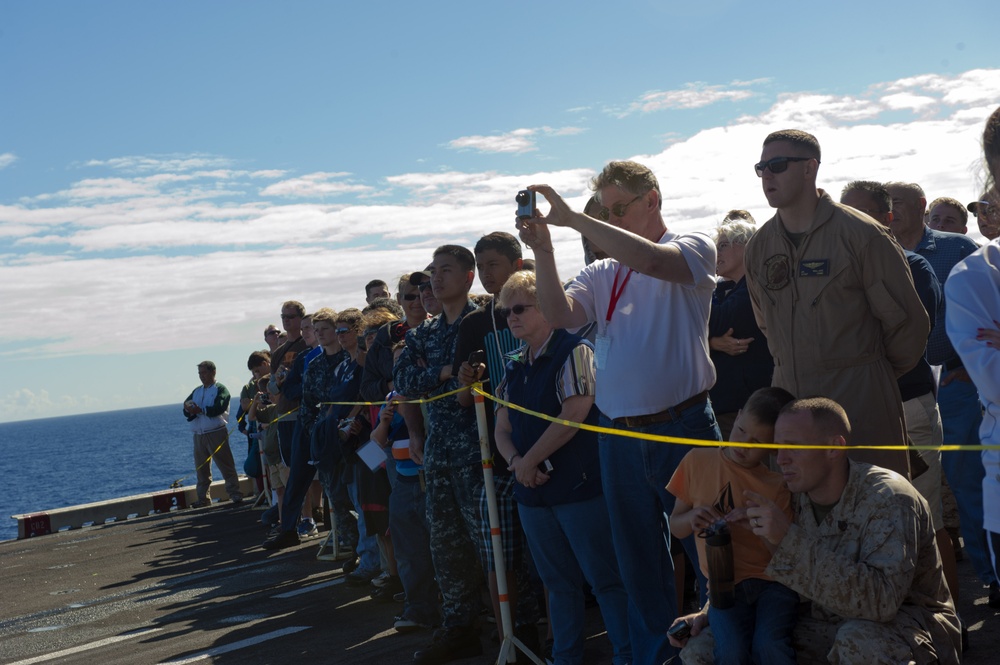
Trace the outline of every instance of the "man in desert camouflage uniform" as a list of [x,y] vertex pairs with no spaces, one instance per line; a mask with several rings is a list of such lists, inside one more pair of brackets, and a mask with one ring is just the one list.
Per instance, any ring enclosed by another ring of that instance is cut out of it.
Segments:
[[[433,643],[413,656],[415,664],[439,663],[480,654],[483,650],[474,623],[479,607],[478,594],[483,581],[477,544],[479,523],[476,509],[479,486],[482,482],[481,460],[475,412],[461,406],[454,395],[427,403],[427,423],[423,423],[419,407],[403,403],[400,409],[409,430],[411,459],[424,466],[427,490],[426,500],[431,554],[436,577],[442,594],[443,628],[435,634]],[[443,308],[441,314],[408,331],[405,349],[393,369],[394,389],[409,398],[432,397],[458,389],[459,382],[452,372],[459,328],[465,316],[477,308],[467,295],[473,283],[475,258],[467,248],[446,244],[436,250],[430,269],[432,292]]]
[[[794,523],[769,500],[749,492],[747,497],[757,505],[747,510],[745,525],[774,549],[766,574],[799,593],[810,605],[803,610],[793,637],[799,663],[872,664],[904,663],[958,665],[961,635],[951,596],[946,584],[926,501],[900,475],[882,468],[848,460],[845,448],[851,429],[846,414],[838,404],[824,397],[793,401],[782,410],[775,427],[776,443],[830,445],[829,450],[780,449],[777,460],[790,490],[796,493]],[[692,637],[680,655],[685,663],[712,663],[712,641],[704,614],[684,617],[692,626]]]

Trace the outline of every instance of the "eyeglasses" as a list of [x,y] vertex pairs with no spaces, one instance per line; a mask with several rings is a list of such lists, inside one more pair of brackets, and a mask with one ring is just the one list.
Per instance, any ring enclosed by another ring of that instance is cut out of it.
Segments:
[[787,170],[789,162],[809,161],[814,158],[800,157],[776,157],[766,161],[758,163],[754,165],[755,170],[758,177],[762,177],[765,169],[769,169],[772,174],[776,174],[781,173]]
[[342,328],[337,328],[335,332],[339,335],[345,334],[349,332],[351,332],[351,328],[344,327]]
[[270,330],[265,332],[264,336],[266,337],[279,335],[279,332],[276,330]]
[[280,316],[281,319],[284,320],[299,318],[301,318],[301,316],[297,314],[288,314],[282,313]]
[[602,207],[597,214],[597,218],[604,222],[609,221],[611,215],[620,218],[624,217],[627,213],[629,207],[638,200],[642,199],[644,195],[638,195],[626,204],[619,203],[613,204],[610,208]]
[[497,312],[504,318],[509,318],[512,314],[514,315],[521,316],[527,308],[534,307],[536,305],[526,304],[517,304],[510,308],[497,308]]
[[988,217],[992,219],[1000,218],[1000,206],[992,205],[987,201],[978,201],[974,207],[971,210],[974,216],[978,218],[983,217]]
[[424,291],[430,289],[431,289],[431,285],[430,281],[426,281],[428,282],[423,282],[418,285],[418,290],[420,291]]
[[403,295],[403,300],[406,301],[411,301],[415,300],[419,297],[418,294],[414,293],[408,293]]

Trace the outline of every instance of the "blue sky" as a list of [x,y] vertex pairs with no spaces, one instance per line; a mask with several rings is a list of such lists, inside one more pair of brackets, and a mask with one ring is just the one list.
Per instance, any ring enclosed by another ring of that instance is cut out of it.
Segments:
[[[671,2],[568,3],[104,2],[0,3],[0,354],[6,366],[0,392],[0,421],[177,402],[197,383],[195,363],[208,357],[220,364],[220,380],[234,388],[243,382],[245,359],[286,298],[338,309],[362,304],[363,284],[374,276],[388,280],[427,263],[433,247],[445,241],[473,244],[485,232],[512,227],[513,193],[530,182],[548,182],[582,204],[589,176],[611,158],[637,158],[655,169],[665,194],[664,215],[673,230],[710,230],[728,208],[747,207],[763,222],[770,214],[751,168],[768,131],[795,126],[816,133],[825,151],[819,184],[835,193],[851,178],[920,181],[930,196],[949,195],[966,202],[979,196],[978,131],[1000,99],[1000,45],[994,33],[1000,14],[996,2],[919,3]],[[583,263],[577,237],[558,233],[560,269],[567,277]]]

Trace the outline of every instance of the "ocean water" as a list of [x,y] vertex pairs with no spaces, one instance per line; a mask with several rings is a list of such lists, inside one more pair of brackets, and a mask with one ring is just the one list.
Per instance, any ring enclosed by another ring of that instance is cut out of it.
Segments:
[[[191,432],[178,404],[0,424],[0,478],[8,485],[0,489],[0,541],[17,538],[17,524],[10,515],[35,512],[170,488],[172,483],[180,479],[182,485],[195,485]],[[240,473],[246,452],[245,437],[238,435],[233,439],[233,451]],[[213,468],[213,478],[222,479],[217,469]]]

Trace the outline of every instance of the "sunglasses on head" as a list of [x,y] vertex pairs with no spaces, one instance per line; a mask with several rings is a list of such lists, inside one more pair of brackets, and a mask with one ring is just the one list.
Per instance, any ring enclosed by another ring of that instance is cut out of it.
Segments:
[[408,293],[403,295],[403,300],[406,301],[411,301],[415,300],[419,297],[417,293]]
[[800,157],[785,157],[776,157],[766,161],[758,163],[754,165],[755,170],[758,177],[762,177],[765,169],[769,169],[774,175],[786,171],[790,162],[808,161],[814,158]]
[[597,214],[597,218],[604,222],[609,221],[611,215],[620,219],[626,215],[629,207],[638,200],[642,199],[644,195],[638,195],[627,203],[619,203],[613,204],[610,208],[606,207],[602,207]]
[[527,308],[534,307],[534,305],[528,304],[517,304],[510,308],[497,308],[497,312],[504,318],[509,318],[512,314],[521,316]]

